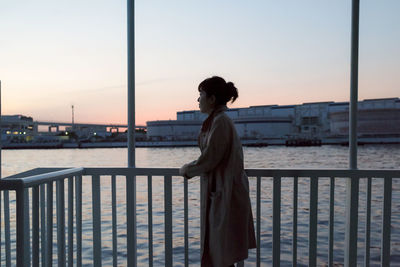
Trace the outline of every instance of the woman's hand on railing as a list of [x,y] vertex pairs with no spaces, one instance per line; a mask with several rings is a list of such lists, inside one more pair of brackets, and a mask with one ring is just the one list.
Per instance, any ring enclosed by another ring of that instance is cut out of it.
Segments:
[[187,174],[187,170],[188,164],[184,164],[179,170],[179,174],[185,178],[189,179],[192,177],[188,177]]

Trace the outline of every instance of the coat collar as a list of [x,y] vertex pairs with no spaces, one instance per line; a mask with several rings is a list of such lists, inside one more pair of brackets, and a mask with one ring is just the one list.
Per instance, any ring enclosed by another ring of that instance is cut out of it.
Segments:
[[228,109],[226,105],[220,105],[216,107],[207,118],[203,123],[202,125],[201,132],[207,132],[211,127],[213,120],[217,114],[218,114],[227,110]]

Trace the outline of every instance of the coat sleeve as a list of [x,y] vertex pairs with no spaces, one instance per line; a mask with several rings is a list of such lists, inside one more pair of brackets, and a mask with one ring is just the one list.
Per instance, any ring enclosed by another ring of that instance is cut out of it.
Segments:
[[207,144],[202,153],[198,159],[188,164],[186,172],[187,177],[192,177],[197,176],[203,173],[209,172],[218,166],[226,154],[230,144],[231,140],[231,126],[225,118],[221,117],[217,117],[214,121],[210,130]]

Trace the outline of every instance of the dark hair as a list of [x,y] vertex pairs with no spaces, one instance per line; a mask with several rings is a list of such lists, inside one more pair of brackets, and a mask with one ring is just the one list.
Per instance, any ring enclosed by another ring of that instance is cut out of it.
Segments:
[[227,102],[231,101],[232,104],[238,97],[238,91],[237,89],[232,82],[226,82],[223,78],[216,76],[212,76],[214,77],[208,78],[206,79],[199,84],[198,89],[200,91],[204,91],[207,95],[209,97],[213,95],[216,97],[216,103],[220,105],[226,105]]

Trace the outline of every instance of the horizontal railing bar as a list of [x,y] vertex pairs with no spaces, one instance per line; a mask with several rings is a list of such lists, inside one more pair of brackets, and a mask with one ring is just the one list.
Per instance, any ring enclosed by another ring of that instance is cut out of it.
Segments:
[[85,168],[84,173],[84,175],[110,175],[133,176],[146,176],[150,175],[155,176],[163,176],[167,175],[174,176],[180,176],[179,173],[179,169],[177,168],[127,168],[123,167],[117,168],[119,167],[115,168]]
[[73,168],[77,168],[74,166],[72,167],[63,167],[61,168],[57,167],[53,167],[49,168],[43,167],[36,168],[26,171],[8,176],[3,178],[3,179],[18,178],[30,177],[31,176],[39,175],[52,172],[64,170]]
[[[383,178],[385,177],[400,178],[400,170],[360,170],[338,169],[246,169],[246,174],[251,177],[258,177],[256,176],[265,177],[317,177],[319,178],[324,177],[328,178],[332,177],[341,178],[356,177],[363,178],[372,177]],[[122,168],[115,167],[117,168],[84,168],[84,175],[120,175],[124,176],[128,175],[145,176],[149,175],[156,176],[163,176],[168,175],[175,176],[179,176],[179,168],[128,168],[120,167]]]
[[[57,180],[76,175],[101,175],[144,176],[152,175],[153,176],[163,176],[167,175],[174,176],[179,176],[179,168],[127,168],[123,167],[107,168],[86,168],[81,167],[77,168],[70,168],[66,169],[54,168],[55,171],[51,172],[51,167],[44,169],[50,172],[24,177],[18,177],[16,178],[10,177],[2,179],[0,183],[0,190],[16,190],[20,187],[32,187],[44,183]],[[320,178],[324,177],[349,178],[367,178],[371,177],[384,179],[395,178],[400,178],[400,170],[360,170],[338,169],[246,169],[246,174],[251,177],[316,177]]]
[[0,190],[16,190],[20,187],[28,188],[29,187],[33,187],[45,183],[52,181],[56,181],[70,176],[79,175],[83,173],[84,169],[82,166],[78,168],[73,168],[51,172],[43,174],[36,175],[20,178],[5,178],[1,180],[0,186]]
[[332,169],[246,169],[246,174],[251,177],[261,176],[262,177],[309,177],[326,178],[333,177],[340,178],[357,177],[364,178],[371,177],[384,178],[384,176],[390,176],[393,178],[397,177],[400,178],[400,170],[366,170]]

